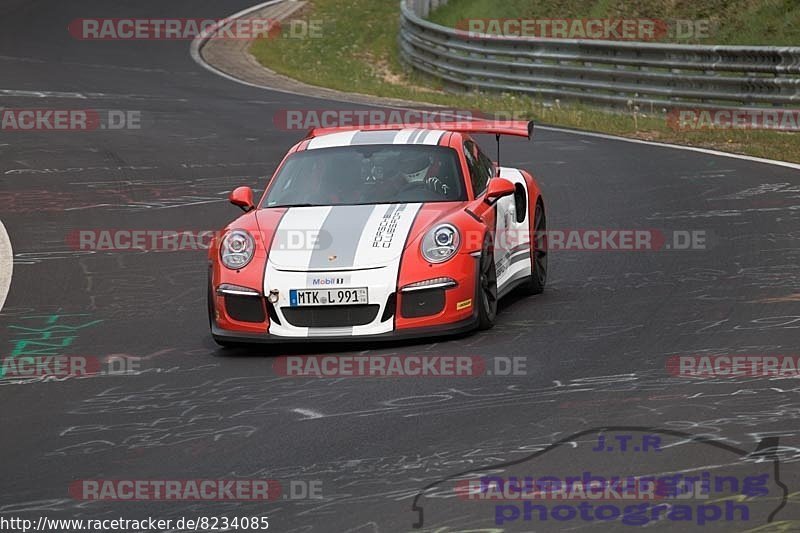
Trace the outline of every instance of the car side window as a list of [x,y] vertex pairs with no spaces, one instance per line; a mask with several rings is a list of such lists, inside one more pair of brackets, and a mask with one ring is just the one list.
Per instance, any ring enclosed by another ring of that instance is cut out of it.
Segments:
[[477,148],[479,159],[479,167],[486,177],[486,181],[490,180],[493,176],[494,170],[494,165],[490,158],[478,147]]
[[476,197],[483,192],[484,192],[491,177],[491,163],[490,160],[488,169],[483,161],[481,161],[481,154],[476,144],[472,141],[466,141],[464,144],[464,153],[469,170],[474,193]]

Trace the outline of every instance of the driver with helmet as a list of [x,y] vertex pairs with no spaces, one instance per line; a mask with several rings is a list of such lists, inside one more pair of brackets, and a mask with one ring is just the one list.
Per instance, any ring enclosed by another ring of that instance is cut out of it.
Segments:
[[384,162],[379,173],[382,177],[383,186],[390,190],[383,190],[384,194],[396,194],[415,186],[424,188],[446,198],[451,190],[449,179],[438,176],[441,172],[441,164],[437,159],[426,154],[421,154],[408,157],[399,156]]

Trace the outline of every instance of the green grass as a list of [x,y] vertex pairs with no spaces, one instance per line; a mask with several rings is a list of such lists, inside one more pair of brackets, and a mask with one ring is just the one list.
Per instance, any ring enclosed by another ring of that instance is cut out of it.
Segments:
[[[262,64],[280,73],[310,84],[345,91],[443,105],[451,108],[520,114],[539,123],[549,124],[651,140],[698,146],[781,160],[800,162],[800,135],[771,131],[721,130],[686,132],[677,132],[668,128],[663,117],[604,112],[583,105],[567,105],[553,106],[525,96],[481,93],[452,94],[445,92],[438,82],[404,69],[399,60],[397,41],[399,29],[399,3],[395,0],[314,0],[309,10],[296,16],[323,20],[323,38],[258,40],[250,50]],[[447,9],[485,1],[471,2],[452,0],[455,4]],[[532,0],[505,0],[509,4],[532,4]],[[578,4],[576,0],[552,1],[561,4]],[[597,5],[611,5],[611,0],[601,0]],[[690,3],[682,0],[671,0],[672,4]],[[696,0],[703,5],[712,0]]]
[[461,20],[473,18],[566,18],[570,19],[591,18],[648,18],[666,20],[710,20],[712,25],[707,38],[664,38],[665,42],[735,45],[757,45],[800,46],[800,2],[793,0],[505,0],[451,0],[432,14],[431,20],[443,25],[454,26]]

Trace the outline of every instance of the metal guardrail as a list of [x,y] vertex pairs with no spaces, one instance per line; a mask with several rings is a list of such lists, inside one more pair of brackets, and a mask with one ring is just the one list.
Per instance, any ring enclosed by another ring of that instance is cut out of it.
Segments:
[[441,80],[451,89],[496,91],[536,95],[550,100],[560,98],[594,104],[621,106],[637,105],[664,108],[714,107],[719,108],[776,108],[800,103],[800,47],[732,46],[700,46],[656,43],[496,36],[471,36],[466,32],[437,25],[423,19],[434,9],[448,0],[401,0],[402,21],[399,39],[402,59],[413,68]]
[[414,13],[423,18],[428,17],[429,13],[442,5],[446,5],[449,0],[407,0],[412,11]]

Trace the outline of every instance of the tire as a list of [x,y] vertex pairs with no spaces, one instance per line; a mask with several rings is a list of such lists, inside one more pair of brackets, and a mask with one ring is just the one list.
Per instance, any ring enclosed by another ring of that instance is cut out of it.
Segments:
[[478,308],[478,330],[486,330],[490,329],[494,326],[497,312],[497,305],[498,297],[496,267],[494,259],[494,250],[488,233],[484,239],[480,260],[477,283],[476,296]]
[[546,215],[543,203],[539,200],[536,205],[534,216],[534,228],[532,245],[531,249],[532,261],[532,270],[530,278],[520,287],[522,292],[529,295],[534,295],[541,294],[544,290],[547,278],[548,258],[546,231],[547,230]]

